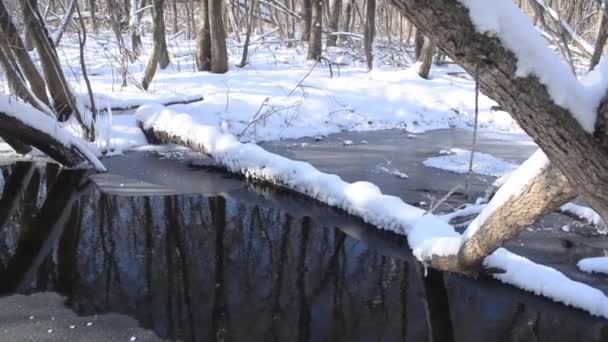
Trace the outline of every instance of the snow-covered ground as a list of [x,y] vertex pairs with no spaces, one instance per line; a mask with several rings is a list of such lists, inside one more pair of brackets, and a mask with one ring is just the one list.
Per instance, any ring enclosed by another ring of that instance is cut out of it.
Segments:
[[[382,194],[378,187],[368,182],[347,183],[337,176],[320,172],[308,163],[294,161],[269,153],[251,142],[324,135],[337,132],[399,128],[418,133],[434,129],[454,127],[471,128],[474,120],[474,82],[457,66],[434,67],[431,80],[420,79],[414,67],[397,69],[380,61],[370,74],[362,63],[352,60],[348,51],[335,50],[326,56],[345,65],[333,66],[331,75],[327,65],[306,62],[304,47],[284,48],[270,36],[254,37],[249,65],[241,70],[233,66],[240,58],[239,45],[230,40],[230,71],[221,75],[196,72],[193,58],[195,49],[193,41],[169,38],[171,66],[157,74],[148,93],[138,87],[147,55],[129,65],[128,86],[122,89],[118,53],[110,36],[92,36],[86,52],[88,67],[98,106],[103,108],[132,106],[203,97],[204,101],[166,107],[155,105],[140,107],[137,118],[146,126],[171,130],[204,146],[211,155],[230,170],[285,186],[333,206],[339,207],[381,228],[407,235],[409,245],[420,260],[426,262],[431,255],[449,255],[457,252],[464,238],[446,220],[404,203],[400,198]],[[504,269],[507,273],[496,275],[499,280],[604,317],[608,317],[608,298],[601,291],[568,278],[558,271],[532,262],[500,248],[485,261],[488,266]],[[109,110],[99,114],[97,146],[116,153],[147,144],[133,111],[118,113]],[[66,35],[58,51],[65,69],[82,102],[87,103],[86,89],[79,66],[77,39]],[[479,129],[494,131],[521,131],[507,113],[490,110],[497,103],[484,96],[480,96]],[[475,171],[499,176],[513,169],[514,165],[496,160],[486,155],[477,157],[487,165]],[[563,97],[561,103],[568,108],[575,107],[574,99],[582,88],[568,85],[559,88],[549,87],[553,98]],[[457,160],[448,160],[454,171],[460,170],[469,152],[454,151]],[[545,69],[531,70],[520,64],[522,76],[530,73],[545,77]],[[468,5],[476,15],[480,1],[469,0]],[[479,30],[498,29],[475,20]],[[581,124],[587,126],[589,117],[580,117]],[[492,209],[492,204],[483,208],[482,215]],[[145,41],[146,51],[150,51],[151,42]],[[548,75],[542,82],[554,82]],[[585,115],[589,108],[584,107],[579,111]]]
[[[128,86],[121,90],[120,67],[116,58],[118,53],[109,36],[92,36],[87,47],[87,63],[98,107],[121,107],[154,102],[165,103],[184,98],[204,97],[204,101],[172,107],[177,111],[190,114],[198,124],[213,126],[238,137],[240,141],[262,141],[324,135],[334,132],[402,128],[415,133],[449,127],[472,128],[474,116],[474,81],[456,65],[433,67],[431,80],[424,80],[419,77],[415,66],[396,69],[380,60],[370,74],[363,62],[350,58],[351,51],[337,49],[328,54],[328,58],[347,65],[332,66],[333,78],[326,63],[313,64],[305,60],[305,46],[286,48],[274,43],[276,39],[271,36],[254,37],[249,65],[241,69],[234,66],[240,58],[240,48],[233,40],[229,40],[230,70],[221,75],[195,71],[194,54],[195,42],[176,39],[168,40],[172,65],[157,74],[148,92],[143,92],[138,86],[147,56],[143,56],[129,65]],[[99,144],[101,148],[124,150],[146,143],[131,115],[123,115],[100,113]],[[76,37],[66,36],[62,41],[60,55],[64,66],[83,102],[87,103],[86,87],[82,79],[78,59],[78,46]],[[483,130],[520,131],[519,127],[507,113],[490,109],[497,103],[481,95],[479,125]],[[145,39],[145,51],[150,51],[150,41]]]

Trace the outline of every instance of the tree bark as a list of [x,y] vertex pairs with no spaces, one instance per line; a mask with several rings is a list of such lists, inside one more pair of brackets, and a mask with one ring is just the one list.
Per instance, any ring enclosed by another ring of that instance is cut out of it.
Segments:
[[312,18],[312,6],[313,0],[302,0],[302,22],[301,37],[301,41],[305,42],[309,42],[310,37]]
[[334,0],[331,16],[329,23],[329,33],[327,37],[326,46],[328,47],[332,46],[336,46],[338,36],[335,34],[333,34],[339,30],[339,24],[340,14],[342,10],[342,0]]
[[[458,258],[459,267],[475,272],[481,268],[484,258],[496,250],[506,241],[511,239],[542,217],[556,210],[561,206],[576,197],[576,193],[559,169],[550,163],[542,168],[538,174],[530,180],[518,195],[510,198],[496,209],[492,213],[483,223],[481,228],[468,239],[464,243],[459,252]],[[506,186],[510,186],[507,181]]]
[[[344,18],[342,22],[341,31],[343,32],[347,32],[350,30],[350,26],[352,15],[353,9],[355,4],[355,0],[346,0],[346,5],[344,14]],[[338,42],[341,42],[344,38],[343,36],[339,36],[338,38]]]
[[416,28],[416,31],[414,41],[415,54],[414,57],[416,61],[420,60],[420,56],[421,57],[424,44],[424,36],[420,30]]
[[226,43],[222,11],[222,0],[209,0],[209,22],[210,28],[211,50],[211,72],[216,73],[225,73],[228,69],[228,60]]
[[30,34],[36,46],[36,49],[40,57],[41,64],[47,87],[53,101],[54,108],[58,115],[59,121],[65,121],[73,114],[84,129],[86,134],[90,135],[90,129],[89,124],[85,123],[83,116],[78,107],[76,100],[64,75],[55,50],[48,36],[47,30],[44,26],[39,13],[36,8],[32,7],[30,1],[26,0],[22,0],[21,4],[24,20],[30,29]]
[[4,2],[0,0],[0,34],[5,36],[7,45],[17,61],[33,92],[38,99],[47,106],[49,105],[49,100],[46,91],[46,85],[43,78],[39,73],[29,54],[25,48],[24,44],[21,39],[17,30],[12,21],[9,13],[4,5]]
[[[31,146],[35,147],[46,154],[51,158],[65,166],[70,167],[75,167],[89,160],[84,152],[80,150],[75,146],[67,146],[52,136],[43,131],[29,126],[12,116],[0,111],[0,136],[15,140]],[[41,117],[45,114],[40,113]]]
[[154,31],[153,29],[153,50],[147,62],[144,72],[144,76],[142,82],[142,87],[147,90],[156,72],[158,66],[163,67],[163,63],[166,63],[165,68],[168,63],[168,57],[165,37],[164,16],[163,14],[164,0],[154,0],[153,3]]
[[419,70],[418,72],[419,76],[425,79],[429,79],[429,76],[431,68],[434,53],[435,49],[435,45],[430,38],[425,38],[422,50],[418,61],[420,64]]
[[475,74],[475,69],[479,67],[479,79],[481,90],[512,115],[520,125],[544,151],[555,166],[560,169],[572,186],[604,219],[608,218],[608,183],[605,178],[608,173],[608,149],[604,148],[592,135],[585,132],[570,112],[554,103],[545,86],[535,76],[517,77],[517,59],[512,51],[508,50],[497,38],[478,33],[472,23],[467,10],[459,1],[453,0],[391,0],[392,4],[418,28],[431,37],[444,52],[471,74]]
[[323,5],[323,0],[312,0],[312,14],[309,39],[308,56],[308,60],[320,60],[322,53],[322,27]]
[[597,38],[595,43],[594,50],[593,54],[590,60],[590,65],[589,70],[593,70],[600,60],[603,54],[603,50],[607,40],[608,40],[608,21],[607,14],[603,13],[604,9],[600,9],[601,12],[600,15],[601,16],[599,25],[598,30]]
[[142,53],[143,47],[141,39],[141,29],[139,20],[139,16],[138,12],[141,6],[140,0],[131,0],[130,13],[129,29],[131,37],[131,45],[133,53],[138,56]]
[[375,20],[376,4],[376,0],[367,0],[366,11],[366,15],[364,35],[364,48],[368,69],[370,72],[373,68],[373,43],[375,35]]
[[197,36],[197,54],[196,52],[197,66],[199,71],[211,71],[211,43],[209,23],[209,5],[208,0],[200,0],[200,25],[199,30]]

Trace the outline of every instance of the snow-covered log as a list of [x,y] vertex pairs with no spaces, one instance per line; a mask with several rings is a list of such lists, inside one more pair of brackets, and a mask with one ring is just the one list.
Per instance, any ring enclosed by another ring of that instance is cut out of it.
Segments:
[[90,144],[63,129],[56,120],[29,105],[22,102],[18,99],[2,95],[0,99],[0,135],[11,138],[32,146],[43,152],[56,161],[68,167],[73,167],[88,162],[99,171],[105,171],[105,168],[96,156]]
[[[230,172],[238,173],[254,180],[263,181],[298,192],[324,203],[344,210],[379,228],[407,236],[408,244],[419,261],[428,262],[432,258],[431,267],[442,269],[441,261],[447,267],[456,260],[455,255],[461,245],[461,236],[441,218],[428,214],[423,210],[406,204],[399,198],[382,194],[376,186],[367,182],[347,183],[337,176],[321,172],[308,163],[291,160],[268,152],[254,144],[239,143],[233,135],[221,133],[218,128],[198,124],[190,115],[177,113],[161,106],[146,105],[141,107],[136,114],[138,123],[151,142],[176,143],[187,146],[209,155]],[[601,291],[588,285],[570,279],[555,269],[541,265],[503,249],[499,248],[484,260],[484,267],[504,270],[502,274],[492,274],[500,281],[571,306],[583,309],[592,314],[608,318],[608,297]]]
[[474,270],[480,269],[485,257],[491,254],[505,242],[514,237],[527,227],[545,215],[554,211],[576,196],[568,181],[559,170],[549,162],[543,152],[539,150],[519,167],[494,196],[490,202],[469,226],[463,235],[464,242],[459,252],[458,267]]
[[608,149],[600,144],[593,135],[595,128],[599,105],[606,93],[606,78],[599,74],[605,66],[601,65],[593,83],[585,85],[578,81],[568,68],[550,48],[527,16],[510,0],[391,0],[392,4],[418,28],[426,35],[432,38],[443,51],[472,75],[478,75],[481,90],[514,117],[520,125],[542,149],[551,161],[565,176],[576,191],[604,218],[608,218],[608,183],[605,178],[608,173]]

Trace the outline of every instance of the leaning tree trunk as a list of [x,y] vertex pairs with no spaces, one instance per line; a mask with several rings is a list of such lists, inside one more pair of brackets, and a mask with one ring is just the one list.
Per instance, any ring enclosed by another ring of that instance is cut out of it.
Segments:
[[322,56],[322,28],[323,6],[323,0],[312,0],[312,15],[309,38],[308,57],[306,57],[310,60],[319,60]]
[[311,27],[312,17],[312,6],[313,0],[302,0],[302,6],[301,13],[302,11],[301,34],[301,41],[308,42],[310,38]]
[[595,43],[594,50],[593,54],[590,60],[590,65],[589,69],[593,70],[598,63],[603,54],[603,50],[607,40],[608,40],[608,12],[604,14],[604,10],[600,9],[601,13],[600,24],[599,23],[597,38]]
[[327,37],[326,46],[328,47],[332,46],[336,46],[337,40],[338,35],[334,34],[339,30],[339,24],[340,14],[342,10],[342,0],[334,0],[332,9],[331,16],[329,23],[329,32]]
[[[576,193],[567,180],[558,168],[548,163],[539,170],[518,193],[505,201],[496,210],[491,203],[486,209],[491,211],[490,216],[485,219],[480,228],[467,239],[459,251],[459,267],[472,271],[479,270],[485,257],[495,251],[505,241],[512,239],[529,226],[547,214],[555,211],[561,206],[576,197]],[[504,186],[506,191],[510,191],[511,184],[507,181]],[[486,216],[483,211],[476,220]],[[471,225],[476,225],[475,220]]]
[[421,78],[427,79],[429,78],[433,57],[435,49],[435,45],[430,38],[425,38],[422,50],[418,61],[420,65],[418,73]]
[[209,22],[210,28],[211,50],[211,72],[216,73],[225,73],[228,69],[228,60],[225,34],[222,11],[222,0],[209,0]]
[[[142,82],[142,87],[147,90],[154,76],[159,65],[162,67],[162,63],[164,62],[168,64],[168,57],[166,57],[166,46],[163,11],[164,4],[164,0],[153,0],[153,7],[154,27],[153,32],[153,50],[147,62],[144,72],[144,76]],[[167,60],[163,60],[163,58],[167,58]]]
[[46,105],[49,106],[49,101],[46,90],[46,85],[43,78],[39,73],[29,54],[26,50],[23,42],[18,32],[11,19],[10,15],[4,5],[3,1],[0,0],[0,34],[6,38],[6,46],[11,48],[10,50],[19,64],[20,68],[30,85],[32,91],[39,100]]
[[[429,37],[449,56],[471,74],[477,74],[481,90],[512,115],[524,130],[530,135],[546,154],[554,166],[561,171],[576,194],[581,195],[604,219],[608,219],[608,183],[605,178],[608,173],[608,145],[602,145],[608,138],[603,124],[608,118],[608,105],[600,107],[596,137],[586,132],[570,111],[556,104],[543,83],[535,76],[520,77],[517,72],[518,68],[516,55],[493,36],[478,33],[469,16],[469,11],[457,0],[391,0],[392,4],[420,30]],[[534,29],[530,22],[530,30]]]
[[22,0],[21,5],[24,19],[28,24],[30,30],[30,34],[36,46],[48,90],[53,101],[54,108],[58,115],[59,121],[65,121],[72,115],[74,115],[84,130],[89,139],[93,138],[90,134],[91,122],[85,122],[85,119],[78,106],[75,98],[62,70],[57,54],[49,38],[37,8],[32,7],[30,1]]
[[370,72],[373,68],[373,42],[375,35],[375,20],[376,4],[376,0],[367,0],[366,11],[365,27],[364,34],[364,47],[368,69]]
[[209,4],[207,0],[200,0],[200,26],[197,35],[197,48],[196,55],[197,67],[199,71],[211,71],[211,45],[209,15]]

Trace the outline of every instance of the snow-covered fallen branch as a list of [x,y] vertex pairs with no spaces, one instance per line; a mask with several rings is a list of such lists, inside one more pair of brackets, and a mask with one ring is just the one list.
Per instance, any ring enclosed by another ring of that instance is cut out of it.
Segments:
[[57,121],[29,105],[13,97],[5,96],[0,96],[0,135],[15,138],[38,149],[65,166],[74,167],[88,161],[97,171],[105,171],[106,169],[97,157],[92,145],[73,135],[61,127]]
[[[176,143],[204,153],[231,172],[243,175],[249,179],[267,182],[300,193],[361,218],[366,222],[383,229],[407,236],[408,243],[417,259],[426,263],[432,256],[449,256],[458,253],[463,238],[443,218],[428,214],[423,210],[405,203],[400,198],[382,194],[378,187],[368,182],[347,183],[336,175],[323,173],[306,162],[292,160],[269,152],[254,144],[240,142],[232,135],[222,133],[217,127],[201,125],[188,115],[174,112],[160,105],[147,105],[139,108],[136,113],[137,122],[152,143]],[[538,264],[500,248],[484,260],[485,266],[505,270],[504,274],[493,274],[498,280],[565,304],[585,310],[592,314],[608,318],[608,298],[601,291],[583,283],[574,281],[552,268]],[[540,152],[531,164],[542,164],[546,157]]]

